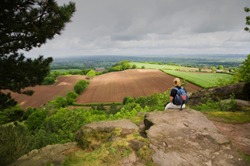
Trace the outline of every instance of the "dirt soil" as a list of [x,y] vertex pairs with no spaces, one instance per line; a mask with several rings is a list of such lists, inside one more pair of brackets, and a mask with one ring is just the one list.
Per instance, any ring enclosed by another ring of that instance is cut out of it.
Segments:
[[[51,101],[55,99],[59,96],[66,97],[66,94],[70,91],[74,91],[74,86],[79,80],[83,80],[83,79],[87,80],[88,78],[87,76],[73,75],[69,77],[59,77],[57,78],[57,82],[53,85],[44,85],[32,87],[25,88],[26,91],[26,89],[33,90],[35,91],[33,95],[31,96],[29,96],[22,94],[15,93],[11,92],[11,94],[12,98],[13,98],[20,104],[23,109],[25,109],[30,106],[32,107],[39,108],[42,104],[46,104],[49,101]],[[5,90],[1,92],[5,93],[9,92],[11,91]]]
[[[81,95],[78,96],[76,103],[104,103],[117,102],[121,102],[125,96],[135,97],[137,98],[141,96],[146,96],[151,95],[155,93],[162,93],[166,91],[170,88],[174,86],[173,81],[175,77],[166,74],[159,70],[147,69],[133,69],[117,72],[108,73],[103,75],[96,76],[92,79],[90,84]],[[188,82],[185,88],[189,92],[198,90],[202,88]]]
[[222,133],[228,137],[237,148],[238,149],[249,157],[250,157],[250,123],[240,124],[229,124],[221,122],[212,121],[213,123],[217,128]]

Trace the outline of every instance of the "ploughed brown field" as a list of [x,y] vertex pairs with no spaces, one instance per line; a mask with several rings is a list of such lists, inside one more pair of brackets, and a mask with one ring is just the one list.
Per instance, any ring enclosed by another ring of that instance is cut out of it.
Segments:
[[[46,104],[49,101],[55,100],[58,96],[66,97],[66,94],[70,91],[74,91],[74,86],[78,81],[83,79],[87,80],[88,77],[86,76],[73,75],[69,77],[59,77],[57,78],[57,82],[53,85],[44,85],[26,88],[24,89],[28,89],[33,90],[35,91],[33,95],[31,96],[29,96],[21,94],[11,92],[11,96],[21,105],[21,107],[25,109],[30,106],[32,107],[39,108],[42,104]],[[5,93],[9,92],[8,90],[4,90],[1,92]]]
[[[122,102],[123,98],[126,96],[136,97],[137,98],[141,96],[147,96],[155,93],[162,93],[166,91],[170,88],[174,86],[173,81],[175,77],[166,74],[159,70],[147,69],[132,69],[118,72],[114,72],[105,74],[104,75],[96,76],[92,79],[90,84],[81,95],[78,96],[76,103],[103,103],[118,102]],[[187,83],[185,89],[189,92],[195,91],[203,88],[201,88],[193,84]]]

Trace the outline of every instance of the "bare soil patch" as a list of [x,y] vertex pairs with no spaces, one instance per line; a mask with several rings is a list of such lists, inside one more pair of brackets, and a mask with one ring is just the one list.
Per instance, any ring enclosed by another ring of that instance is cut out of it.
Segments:
[[[74,91],[74,86],[79,80],[83,80],[83,79],[87,80],[87,76],[73,75],[72,76],[66,77],[59,77],[57,78],[57,82],[53,85],[44,85],[32,87],[25,88],[26,91],[26,89],[33,90],[35,91],[33,95],[31,96],[29,96],[21,94],[11,92],[11,95],[21,106],[21,107],[25,109],[30,106],[33,107],[37,108],[41,106],[42,104],[46,104],[47,102],[55,99],[59,96],[66,97],[66,94],[70,91]],[[5,93],[9,92],[11,91],[5,90],[1,92]]]
[[[155,93],[162,93],[166,91],[170,88],[174,86],[173,79],[176,77],[166,74],[159,70],[147,69],[131,69],[126,71],[108,73],[103,75],[96,76],[92,79],[90,84],[81,95],[78,96],[76,103],[103,103],[118,102],[122,102],[123,98],[126,96],[136,97],[137,98],[141,96],[147,96]],[[188,92],[196,91],[202,88],[188,82],[185,87]]]
[[229,124],[221,122],[213,121],[212,121],[213,123],[217,128],[220,131],[229,138],[236,147],[245,154],[249,157],[250,157],[250,123],[240,124]]

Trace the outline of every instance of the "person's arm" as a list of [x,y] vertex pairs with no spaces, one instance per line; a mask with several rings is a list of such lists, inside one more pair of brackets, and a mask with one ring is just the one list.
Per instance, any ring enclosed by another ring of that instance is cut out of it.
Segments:
[[170,96],[170,101],[173,102],[173,98],[174,97]]

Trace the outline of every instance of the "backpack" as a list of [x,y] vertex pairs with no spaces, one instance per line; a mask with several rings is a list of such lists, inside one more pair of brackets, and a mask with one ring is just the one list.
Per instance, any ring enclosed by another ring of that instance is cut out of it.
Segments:
[[181,89],[178,89],[177,87],[173,88],[177,90],[177,93],[174,99],[175,106],[176,105],[181,105],[180,111],[181,109],[182,111],[182,105],[187,103],[189,99],[189,97],[182,86]]

